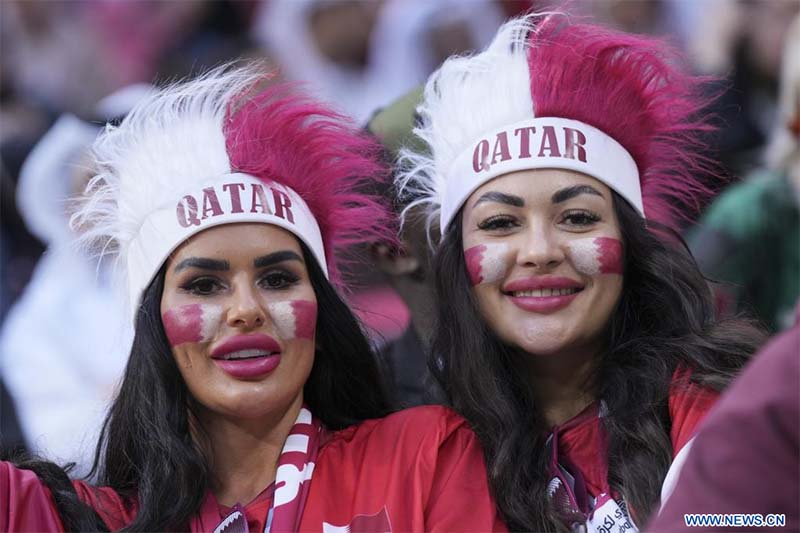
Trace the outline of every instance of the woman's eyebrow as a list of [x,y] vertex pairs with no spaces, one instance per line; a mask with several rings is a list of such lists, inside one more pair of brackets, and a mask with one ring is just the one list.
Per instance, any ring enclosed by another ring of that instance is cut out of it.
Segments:
[[263,256],[259,257],[254,260],[254,266],[257,268],[261,268],[285,261],[292,260],[303,262],[301,257],[296,253],[289,250],[276,252]]
[[491,191],[484,194],[477,200],[473,206],[474,207],[484,202],[496,202],[518,207],[523,207],[525,203],[523,198],[518,196],[503,193],[495,191]]
[[559,190],[554,193],[551,198],[551,202],[554,204],[564,202],[581,194],[589,194],[603,197],[602,193],[596,189],[588,185],[578,185],[569,187]]
[[191,257],[181,261],[175,266],[174,271],[176,273],[188,268],[196,268],[204,270],[221,271],[225,271],[230,269],[230,265],[228,261],[197,257]]

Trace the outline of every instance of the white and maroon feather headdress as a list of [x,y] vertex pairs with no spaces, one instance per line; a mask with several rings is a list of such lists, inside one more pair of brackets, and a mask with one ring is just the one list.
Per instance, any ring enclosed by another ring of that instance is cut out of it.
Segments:
[[388,213],[374,197],[364,194],[365,185],[385,175],[376,158],[377,148],[341,117],[286,85],[264,86],[268,76],[259,65],[246,68],[219,68],[197,79],[154,92],[135,107],[118,127],[108,126],[95,143],[93,150],[97,173],[72,223],[83,230],[82,242],[99,242],[116,254],[118,270],[125,281],[133,307],[137,307],[141,295],[172,251],[191,235],[215,225],[239,222],[265,222],[287,229],[306,244],[324,272],[336,281],[335,249],[366,239],[391,239]]
[[451,57],[428,80],[418,112],[422,123],[414,131],[428,146],[428,153],[403,153],[397,188],[411,200],[407,210],[422,204],[427,207],[430,222],[437,218],[443,234],[469,195],[486,181],[506,173],[529,168],[563,168],[588,174],[609,186],[645,217],[673,226],[693,212],[710,190],[699,180],[713,168],[702,137],[711,128],[699,113],[703,103],[700,88],[701,80],[683,73],[672,50],[661,41],[619,33],[589,24],[572,24],[563,14],[543,14],[514,19],[503,25],[487,50],[470,57]]

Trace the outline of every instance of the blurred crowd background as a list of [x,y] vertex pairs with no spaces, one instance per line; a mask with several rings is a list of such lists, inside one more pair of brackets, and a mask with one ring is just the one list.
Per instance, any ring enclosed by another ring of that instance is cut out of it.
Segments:
[[[800,3],[796,0],[579,0],[565,4],[539,0],[107,0],[78,1],[2,0],[0,6],[0,155],[2,219],[0,230],[0,438],[2,445],[24,447],[85,468],[104,408],[124,367],[130,337],[105,266],[71,248],[67,198],[81,191],[91,174],[85,150],[105,122],[119,120],[147,88],[190,76],[237,58],[259,58],[274,66],[276,80],[295,80],[383,140],[390,156],[401,143],[392,127],[391,104],[419,86],[446,57],[484,47],[505,19],[525,12],[556,9],[631,32],[661,36],[683,52],[689,69],[709,77],[708,89],[719,130],[709,138],[710,156],[721,160],[724,180],[713,183],[719,194],[712,204],[699,206],[698,223],[686,227],[684,236],[716,289],[720,313],[753,312],[774,332],[793,323],[800,283],[798,137],[800,133]],[[425,342],[425,249],[417,235],[406,235],[403,253],[375,246],[366,256],[374,269],[360,269],[359,288],[350,298],[382,348],[394,353],[396,372],[405,374],[411,398],[422,371],[420,356]],[[412,119],[413,91],[395,122]]]

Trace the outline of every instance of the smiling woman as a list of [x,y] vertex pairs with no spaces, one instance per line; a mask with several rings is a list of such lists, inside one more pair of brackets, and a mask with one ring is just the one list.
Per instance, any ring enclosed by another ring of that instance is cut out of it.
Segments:
[[214,71],[198,79],[157,92],[138,105],[118,127],[108,127],[93,146],[98,172],[75,219],[88,240],[114,250],[135,322],[135,336],[125,376],[105,422],[92,473],[99,486],[68,478],[62,469],[46,461],[0,462],[0,531],[116,530],[141,531],[415,531],[504,530],[489,493],[480,446],[464,420],[444,407],[423,407],[392,414],[383,386],[381,369],[353,314],[338,295],[337,256],[343,247],[360,240],[393,242],[387,211],[375,197],[360,193],[386,174],[377,162],[377,148],[331,111],[284,86],[264,87],[265,73],[253,67]]
[[[464,206],[462,235],[466,265],[473,283],[473,290],[480,313],[501,340],[537,355],[557,354],[562,359],[571,354],[591,358],[595,350],[591,349],[600,335],[622,292],[621,235],[610,190],[598,181],[573,171],[558,169],[536,169],[513,172],[494,179],[477,189]],[[481,262],[472,260],[482,247]]]
[[490,479],[500,511],[512,530],[636,531],[658,507],[662,482],[717,396],[764,336],[746,320],[716,320],[708,286],[674,230],[707,193],[699,180],[712,169],[701,136],[711,128],[700,113],[699,82],[676,67],[681,63],[664,43],[569,21],[567,16],[552,14],[512,20],[501,28],[493,43],[479,55],[449,59],[427,82],[415,132],[428,145],[426,153],[407,153],[397,186],[414,199],[407,211],[427,206],[430,221],[438,218],[441,237],[433,263],[437,302],[430,366],[456,410],[467,418],[484,446]]

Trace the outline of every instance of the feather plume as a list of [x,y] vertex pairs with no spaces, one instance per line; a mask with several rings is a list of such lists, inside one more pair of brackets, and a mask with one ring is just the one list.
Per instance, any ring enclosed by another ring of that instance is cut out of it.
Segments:
[[533,18],[519,18],[504,24],[486,50],[476,55],[450,58],[429,78],[424,89],[423,101],[417,109],[421,122],[413,131],[430,149],[424,153],[401,150],[399,162],[401,170],[397,175],[396,185],[400,195],[406,198],[406,206],[401,215],[402,221],[411,210],[423,205],[427,212],[428,233],[439,216],[441,197],[446,186],[445,177],[455,158],[471,141],[488,130],[527,118],[533,118],[533,106],[528,88],[529,78],[526,51],[527,36],[533,27]]
[[408,203],[403,215],[421,205],[427,210],[429,233],[438,216],[447,185],[446,178],[457,155],[467,148],[469,143],[492,129],[534,117],[557,117],[581,121],[597,128],[615,139],[633,156],[639,171],[646,217],[676,228],[686,219],[691,219],[712,192],[707,183],[719,177],[703,138],[713,129],[701,111],[707,103],[700,88],[708,79],[690,76],[679,67],[680,58],[666,43],[650,38],[629,35],[589,24],[573,23],[562,13],[541,13],[507,21],[486,50],[474,56],[449,58],[426,82],[423,101],[417,109],[421,123],[413,132],[428,146],[426,153],[403,150],[395,186]]
[[90,181],[71,222],[81,233],[80,241],[85,247],[102,249],[101,255],[111,255],[126,287],[129,246],[151,212],[175,204],[181,193],[198,184],[231,172],[242,172],[292,188],[305,200],[320,226],[330,275],[336,283],[336,253],[343,245],[366,239],[392,241],[393,230],[387,210],[379,199],[364,192],[368,183],[387,177],[387,172],[377,161],[378,147],[344,118],[301,94],[294,85],[264,85],[269,77],[260,63],[241,68],[219,67],[198,78],[151,93],[138,104],[118,126],[108,126],[92,147],[97,175]]

